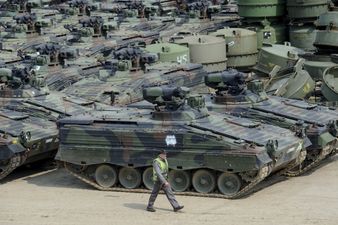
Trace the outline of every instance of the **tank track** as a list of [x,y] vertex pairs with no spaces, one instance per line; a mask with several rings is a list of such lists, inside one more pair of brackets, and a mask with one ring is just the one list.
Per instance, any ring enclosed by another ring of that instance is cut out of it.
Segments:
[[4,178],[8,175],[15,169],[24,163],[27,157],[27,154],[25,153],[16,153],[9,161],[9,162],[4,168],[0,174],[0,180]]
[[[247,195],[251,193],[254,189],[254,187],[266,178],[271,172],[271,167],[267,165],[260,169],[255,179],[251,182],[245,186],[240,191],[235,194],[231,195],[225,195],[217,193],[200,193],[191,191],[183,192],[175,192],[175,195],[189,196],[206,197],[214,198],[231,199],[237,199]],[[104,191],[128,192],[135,193],[151,193],[151,190],[143,189],[139,188],[135,189],[129,189],[118,187],[105,188],[100,186],[94,181],[91,180],[87,175],[82,172],[79,173],[72,168],[71,169],[72,165],[77,166],[70,163],[64,162],[64,168],[72,175],[87,184],[99,190]],[[280,175],[293,168],[296,166],[294,162],[286,168],[276,174],[276,175]]]
[[334,149],[330,146],[327,147],[329,148],[323,148],[321,152],[317,156],[311,163],[302,168],[301,166],[302,164],[299,165],[299,169],[297,170],[293,170],[287,171],[283,174],[289,177],[294,177],[299,176],[309,171],[317,166],[325,159],[335,154],[336,150]]

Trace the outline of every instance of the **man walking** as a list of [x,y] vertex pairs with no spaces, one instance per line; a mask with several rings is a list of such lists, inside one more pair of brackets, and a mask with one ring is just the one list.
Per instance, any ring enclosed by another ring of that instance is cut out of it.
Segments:
[[150,197],[148,202],[147,211],[154,212],[156,211],[153,207],[155,201],[160,190],[163,189],[167,197],[175,212],[176,212],[180,210],[185,206],[180,206],[176,200],[170,185],[167,180],[168,178],[168,169],[169,171],[168,163],[166,157],[166,151],[162,149],[159,155],[153,162],[153,176],[154,186]]

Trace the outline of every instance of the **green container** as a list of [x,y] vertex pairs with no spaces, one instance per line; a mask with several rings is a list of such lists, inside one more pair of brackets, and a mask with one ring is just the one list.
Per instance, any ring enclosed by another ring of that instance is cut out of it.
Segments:
[[329,11],[331,12],[327,12],[320,15],[316,23],[317,26],[325,26],[337,27],[338,21],[338,11]]
[[188,47],[190,52],[190,59],[192,63],[198,63],[203,64],[204,68],[209,72],[222,71],[226,69],[227,63],[225,39],[221,38],[207,35],[196,35],[194,36],[187,36],[181,39],[175,39],[174,42],[181,45]]
[[237,28],[226,28],[215,31],[217,32],[210,33],[210,35],[224,38],[226,42],[226,54],[228,59],[227,63],[228,67],[237,68],[247,67],[254,66],[257,61],[257,36],[256,32],[247,29]]
[[249,27],[248,26],[245,28],[255,31],[257,34],[257,49],[261,49],[263,45],[263,43],[276,44],[280,44],[285,42],[287,37],[287,28],[284,24],[260,25],[256,25],[254,24]]
[[322,93],[324,96],[328,101],[338,101],[338,67],[336,66],[334,67],[328,68],[324,71],[323,78],[323,83],[321,89]]
[[[303,99],[311,93],[312,93],[315,87],[315,83],[307,71],[303,70],[299,70],[291,73],[281,77],[286,77],[288,78],[283,78],[279,81],[284,84],[280,86],[275,93],[275,95],[280,96],[287,98],[299,99]],[[279,84],[278,79],[279,79],[277,76],[277,80],[274,80],[275,84]]]
[[336,66],[337,64],[333,62],[331,57],[328,55],[304,54],[306,55],[302,55],[300,56],[306,60],[304,64],[304,69],[309,72],[310,76],[315,80],[322,80],[323,78],[323,74],[326,69],[330,67]]
[[313,45],[315,41],[316,37],[316,30],[314,25],[307,25],[301,26],[295,25],[291,25],[289,31],[289,39],[292,46],[303,49],[309,51],[317,50],[316,49],[314,45]]
[[238,0],[238,7],[239,15],[242,17],[246,17],[250,18],[255,17],[259,17],[263,18],[270,17],[274,17],[283,16],[285,13],[285,0],[258,0],[260,1],[254,0]]
[[289,18],[293,19],[306,18],[315,18],[324,13],[328,11],[328,0],[287,0],[287,9],[289,17]]
[[168,43],[157,43],[159,44],[155,44],[147,45],[145,49],[145,50],[151,53],[157,53],[159,57],[159,61],[164,62],[176,62],[182,64],[191,62],[190,61],[190,55],[189,48],[187,47],[176,44]]
[[338,30],[317,30],[316,41],[315,39],[314,45],[319,48],[325,48],[338,47],[338,41],[337,43],[338,37]]
[[257,59],[258,55],[257,53],[253,54],[244,55],[234,56],[228,56],[227,66],[231,68],[244,69],[248,67],[252,67],[253,66],[257,63]]
[[251,30],[240,28],[223,28],[225,29],[216,30],[218,31],[208,34],[217,37],[221,37],[225,39],[227,46],[227,56],[234,56],[252,54],[257,53],[257,33]]
[[291,46],[290,43],[285,43],[284,45],[280,45],[276,44],[275,45],[267,44],[260,50],[258,58],[258,62],[256,66],[255,67],[256,70],[266,74],[268,74],[272,71],[275,66],[279,66],[281,71],[288,69],[295,66],[299,58],[298,54],[304,54],[304,51],[300,49]]

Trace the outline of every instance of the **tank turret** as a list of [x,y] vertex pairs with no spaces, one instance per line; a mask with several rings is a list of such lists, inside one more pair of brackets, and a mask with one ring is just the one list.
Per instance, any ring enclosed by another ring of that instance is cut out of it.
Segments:
[[221,73],[212,73],[206,76],[205,77],[205,84],[209,87],[213,88],[217,90],[217,94],[221,94],[225,92],[228,94],[233,95],[237,95],[242,93],[246,88],[245,80],[247,76],[243,73],[239,72],[236,70],[228,70]]

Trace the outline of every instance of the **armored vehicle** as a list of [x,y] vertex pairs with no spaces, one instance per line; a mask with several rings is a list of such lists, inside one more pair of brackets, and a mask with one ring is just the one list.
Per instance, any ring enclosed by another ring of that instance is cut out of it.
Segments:
[[58,146],[57,131],[55,123],[41,119],[28,116],[29,115],[15,111],[4,109],[0,109],[0,121],[1,125],[0,130],[0,179],[2,179],[12,172],[17,167],[25,163],[29,163],[45,159],[52,159],[55,155]]
[[54,159],[58,146],[58,132],[56,126],[56,120],[63,117],[92,110],[93,102],[84,100],[78,98],[67,96],[61,93],[50,93],[45,84],[44,80],[27,73],[27,70],[1,68],[0,71],[0,163],[0,179],[4,178],[16,168],[21,165],[48,159]]
[[114,57],[104,62],[103,66],[98,75],[94,74],[83,79],[75,83],[63,91],[64,93],[93,101],[114,105],[124,105],[143,100],[142,95],[142,90],[144,87],[164,84],[170,84],[194,87],[203,84],[203,79],[206,72],[200,64],[187,63],[187,64],[157,62],[158,58],[157,54],[144,52],[137,48],[123,48],[114,52]]
[[217,112],[230,113],[234,115],[252,119],[258,121],[283,127],[295,131],[301,136],[306,135],[312,143],[306,148],[307,152],[306,159],[298,169],[291,175],[301,174],[319,164],[319,162],[331,154],[335,154],[337,146],[337,136],[338,113],[336,110],[313,104],[309,104],[303,101],[283,98],[274,96],[268,96],[263,90],[262,83],[257,80],[251,81],[246,86],[245,79],[246,75],[235,70],[229,70],[222,73],[216,73],[207,75],[205,79],[206,85],[217,90],[214,95],[209,96],[207,103],[208,109]]
[[[59,150],[56,157],[71,173],[85,182],[100,190],[115,190],[120,191],[127,190],[145,192],[139,189],[142,183],[146,188],[152,188],[152,161],[163,147],[167,150],[170,169],[169,180],[174,190],[182,194],[227,198],[238,198],[248,193],[272,171],[281,170],[289,171],[304,160],[306,154],[303,150],[303,140],[297,137],[294,132],[282,128],[228,115],[207,112],[203,97],[199,95],[189,95],[187,88],[180,88],[163,86],[146,88],[143,92],[144,99],[155,105],[154,109],[116,108],[115,110],[62,119],[58,122],[60,143]],[[213,193],[217,189],[221,194]],[[194,192],[190,191],[191,184]]]

